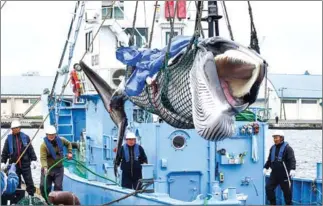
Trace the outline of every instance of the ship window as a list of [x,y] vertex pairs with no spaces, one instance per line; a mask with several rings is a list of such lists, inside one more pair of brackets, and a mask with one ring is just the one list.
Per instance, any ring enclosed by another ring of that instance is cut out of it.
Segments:
[[23,99],[23,103],[26,104],[30,103],[29,102],[29,99]]
[[175,149],[183,149],[185,145],[186,141],[186,139],[182,136],[176,136],[174,137],[172,142]]
[[283,103],[290,104],[296,104],[297,102],[297,100],[283,100]]
[[86,33],[86,39],[85,37],[86,41],[86,51],[91,52],[93,52],[93,42],[91,46],[91,42],[93,41],[93,35],[92,31]]
[[[135,45],[139,48],[143,47],[146,43],[147,45],[148,33],[148,29],[146,28],[136,28],[134,32],[134,37]],[[132,28],[126,28],[125,31],[127,34],[131,35],[132,33]]]
[[7,99],[1,99],[1,103],[7,103]]
[[109,6],[106,6],[102,7],[102,14],[101,12],[102,19],[108,18],[106,19],[112,19],[112,18],[121,20],[124,19],[124,15],[123,10],[124,12],[124,7],[122,6],[120,6],[120,8],[117,6],[112,6],[114,7]]
[[301,103],[304,104],[317,104],[317,100],[301,100]]

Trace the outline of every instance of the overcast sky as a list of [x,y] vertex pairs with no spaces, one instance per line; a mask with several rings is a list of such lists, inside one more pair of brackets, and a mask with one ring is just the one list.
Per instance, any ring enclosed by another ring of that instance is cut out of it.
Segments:
[[[56,71],[62,50],[64,45],[75,4],[75,1],[19,1],[13,2],[9,1],[1,11],[1,75],[17,75],[29,71],[39,71],[41,75],[54,75]],[[322,74],[322,1],[296,1],[284,2],[278,1],[256,2],[252,1],[253,13],[259,40],[261,44],[261,53],[267,60],[270,65],[270,73],[291,73],[302,74],[307,70],[312,74]],[[226,2],[235,40],[243,44],[248,45],[250,40],[250,26],[248,13],[247,2],[231,2]],[[224,19],[221,20],[220,34],[228,38],[228,34]]]

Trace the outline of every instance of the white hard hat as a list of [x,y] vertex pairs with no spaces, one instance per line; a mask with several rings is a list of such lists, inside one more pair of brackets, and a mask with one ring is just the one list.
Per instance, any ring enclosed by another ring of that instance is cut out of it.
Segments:
[[136,137],[134,133],[130,132],[128,132],[126,136],[126,139],[136,139]]
[[21,124],[19,120],[13,120],[11,124],[11,128],[17,128],[21,126]]
[[284,137],[284,132],[280,130],[277,130],[273,132],[272,136],[279,136]]
[[47,127],[45,131],[47,135],[48,134],[56,134],[56,128],[53,126],[51,125]]

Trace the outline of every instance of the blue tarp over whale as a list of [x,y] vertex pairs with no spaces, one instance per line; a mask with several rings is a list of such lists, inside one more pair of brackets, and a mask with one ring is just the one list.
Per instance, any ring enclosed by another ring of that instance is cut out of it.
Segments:
[[[126,83],[125,87],[125,91],[128,96],[138,96],[142,91],[145,85],[146,81],[145,81],[148,76],[151,77],[160,71],[160,70],[164,64],[167,47],[163,48],[162,50],[154,49],[140,49],[140,50],[136,47],[122,47],[117,49],[116,54],[116,58],[121,62],[129,66],[136,66],[135,70],[129,78]],[[187,47],[192,37],[182,36],[175,36],[172,41],[169,53],[169,58],[176,56],[180,52]]]

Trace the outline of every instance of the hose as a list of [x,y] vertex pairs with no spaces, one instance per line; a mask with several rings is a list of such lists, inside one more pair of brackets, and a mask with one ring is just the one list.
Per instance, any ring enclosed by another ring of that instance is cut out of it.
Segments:
[[256,135],[252,135],[252,158],[253,162],[258,162],[259,159],[258,154],[258,150],[257,137]]
[[[48,200],[47,187],[47,177],[51,170],[57,165],[63,161],[66,161],[67,159],[67,157],[66,157],[62,158],[62,159],[58,161],[50,167],[45,175],[44,180],[44,192],[46,201],[49,202]],[[71,163],[76,165],[78,164],[87,170],[91,173],[95,175],[111,182],[119,186],[121,185],[119,184],[115,181],[100,175],[94,172],[87,167],[79,161],[73,158],[74,159],[70,159],[72,160],[76,162],[77,163]]]
[[289,189],[291,189],[291,183],[287,169],[284,161],[282,161],[283,163],[284,168],[288,179],[289,185]]

